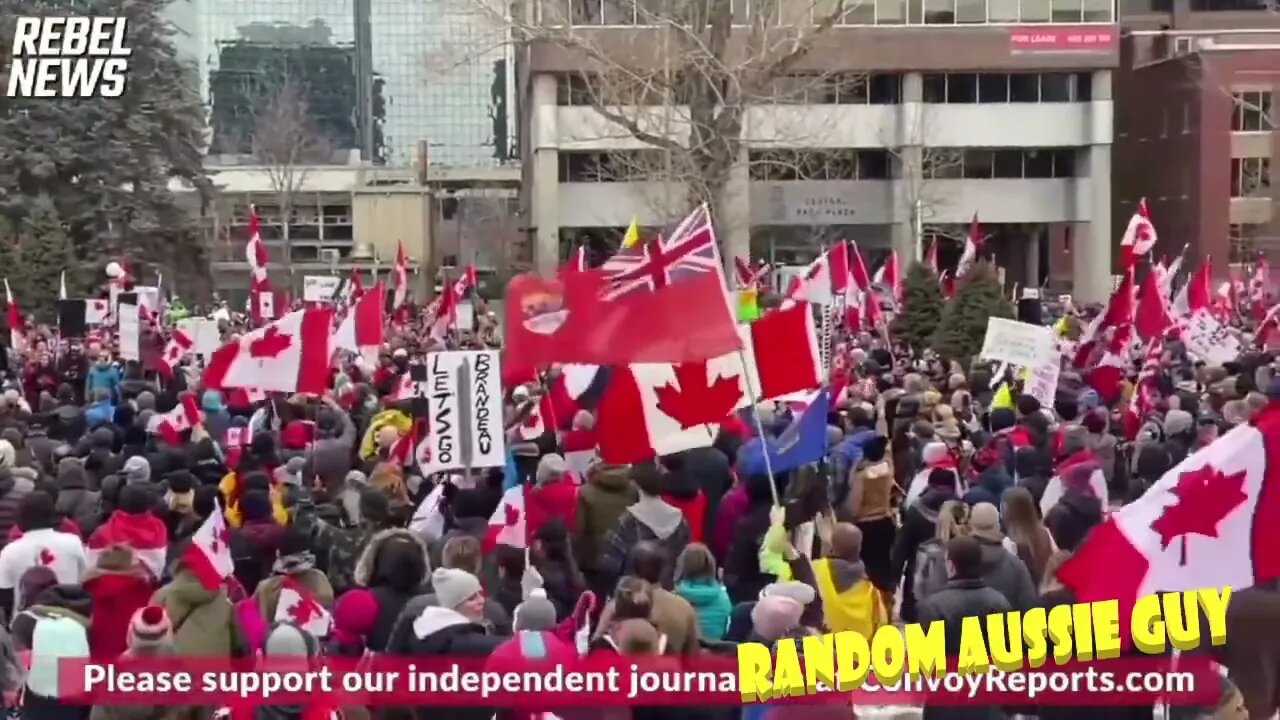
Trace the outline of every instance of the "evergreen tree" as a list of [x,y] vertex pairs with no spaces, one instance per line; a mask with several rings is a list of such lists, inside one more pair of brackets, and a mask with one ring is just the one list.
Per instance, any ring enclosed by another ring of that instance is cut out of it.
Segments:
[[980,352],[990,317],[1014,318],[1014,309],[1007,297],[994,269],[988,262],[976,263],[963,280],[963,283],[950,302],[946,305],[932,339],[932,347],[945,358],[967,362]]
[[[12,37],[17,19],[24,16],[103,16],[127,18],[127,44],[132,52],[125,93],[120,98],[88,98],[51,101],[43,98],[6,98],[0,104],[0,211],[20,232],[40,198],[49,198],[83,268],[101,269],[110,259],[123,258],[166,267],[182,287],[206,289],[210,275],[198,223],[189,207],[212,201],[213,189],[202,162],[206,136],[206,115],[192,71],[177,56],[174,40],[177,31],[164,15],[171,0],[0,0],[0,37]],[[199,202],[184,204],[170,188],[170,181],[179,181],[199,193]],[[10,46],[0,46],[0,83],[7,83]],[[19,268],[7,270],[12,283],[21,272]]]
[[945,302],[939,283],[938,277],[926,266],[916,261],[909,267],[903,282],[903,299],[902,306],[893,323],[892,332],[894,337],[905,342],[914,350],[918,352],[925,348],[933,336],[942,316]]
[[18,271],[11,280],[15,293],[27,316],[51,323],[56,318],[56,305],[63,273],[66,273],[69,289],[75,286],[76,266],[75,249],[70,236],[60,220],[53,202],[47,198],[39,198],[29,210],[20,232],[17,245],[17,259]]

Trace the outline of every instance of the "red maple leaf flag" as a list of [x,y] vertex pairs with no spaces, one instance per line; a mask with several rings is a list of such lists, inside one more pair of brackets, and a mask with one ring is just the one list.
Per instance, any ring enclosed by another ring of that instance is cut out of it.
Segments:
[[290,576],[286,575],[282,583],[277,602],[274,620],[278,622],[285,621],[292,622],[316,638],[322,639],[328,636],[332,628],[332,615],[316,599],[313,593]]
[[735,410],[753,405],[757,400],[769,400],[812,389],[822,384],[821,360],[812,311],[807,303],[798,303],[791,308],[770,313],[748,325],[738,326],[745,351],[728,353],[706,361],[682,364],[635,364],[614,370],[598,405],[596,427],[600,456],[605,462],[625,464],[711,444],[720,425]]
[[483,545],[487,552],[497,545],[504,545],[521,549],[528,547],[527,526],[525,514],[525,497],[523,485],[517,485],[505,491],[501,501],[489,520],[486,535]]
[[175,369],[187,353],[191,351],[194,341],[187,333],[180,329],[175,329],[172,334],[161,355],[157,364],[157,368],[166,378],[172,378]]
[[341,349],[376,358],[377,353],[382,344],[385,324],[385,305],[383,285],[379,282],[368,292],[362,291],[361,295],[353,304],[332,337],[332,345],[334,349]]
[[228,542],[229,532],[220,503],[215,501],[215,509],[195,533],[183,554],[182,561],[183,567],[193,574],[203,587],[210,590],[215,590],[220,587],[225,579],[231,576],[234,570],[234,563]]
[[1107,521],[1095,528],[1057,575],[1082,603],[1117,598],[1126,609],[1135,598],[1161,591],[1182,591],[1210,587],[1246,588],[1280,577],[1280,403],[1274,403],[1258,415],[1251,425],[1238,427],[1192,455],[1163,476],[1142,497],[1112,514]]
[[222,347],[212,355],[203,375],[203,385],[209,389],[252,388],[264,391],[322,393],[329,387],[330,345],[333,310],[325,308],[292,312],[277,320]]

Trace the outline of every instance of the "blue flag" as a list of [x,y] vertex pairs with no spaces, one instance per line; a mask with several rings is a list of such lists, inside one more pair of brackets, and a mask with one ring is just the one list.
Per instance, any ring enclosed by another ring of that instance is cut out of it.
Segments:
[[503,491],[509,490],[519,484],[520,480],[513,452],[508,448],[506,455],[506,462],[504,467],[503,486]]
[[746,443],[739,452],[737,460],[738,472],[747,475],[766,475],[765,452],[767,452],[770,468],[776,476],[806,464],[820,461],[825,458],[827,451],[827,420],[830,404],[830,390],[825,388],[814,397],[812,404],[775,439],[754,438]]

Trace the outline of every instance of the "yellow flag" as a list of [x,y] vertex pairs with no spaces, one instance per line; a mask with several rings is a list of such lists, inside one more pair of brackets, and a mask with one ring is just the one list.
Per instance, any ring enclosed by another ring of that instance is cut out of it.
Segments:
[[621,247],[624,249],[632,247],[638,244],[640,240],[640,231],[637,218],[633,217],[624,235]]

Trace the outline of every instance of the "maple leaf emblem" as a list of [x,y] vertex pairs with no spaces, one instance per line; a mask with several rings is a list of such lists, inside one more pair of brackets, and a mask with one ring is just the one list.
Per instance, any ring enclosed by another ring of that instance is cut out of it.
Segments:
[[227,527],[223,526],[216,530],[213,538],[210,543],[210,548],[213,553],[218,553],[220,550],[220,546],[229,546],[230,533]]
[[742,396],[737,375],[723,376],[717,373],[714,380],[710,380],[706,361],[679,364],[674,367],[676,384],[668,383],[655,389],[658,409],[679,423],[682,429],[708,424],[722,422],[734,410]]
[[290,618],[300,627],[304,627],[311,621],[319,617],[322,612],[322,608],[313,598],[306,594],[297,591],[300,598],[286,611]]
[[39,560],[42,565],[49,566],[55,562],[55,556],[48,548],[41,548],[39,555]]
[[510,504],[504,504],[504,522],[507,527],[513,527],[520,521],[520,509]]
[[263,335],[249,343],[248,350],[251,358],[260,359],[266,358],[270,359],[278,357],[292,345],[292,336],[282,333],[274,326],[270,326],[265,331]]
[[1181,473],[1174,488],[1170,492],[1177,497],[1178,502],[1164,508],[1161,514],[1151,525],[1151,529],[1159,534],[1163,551],[1179,536],[1183,539],[1180,562],[1184,567],[1187,563],[1186,538],[1193,534],[1211,538],[1218,538],[1218,525],[1233,511],[1248,500],[1243,487],[1248,473],[1242,469],[1228,476],[1210,464],[1194,470]]

